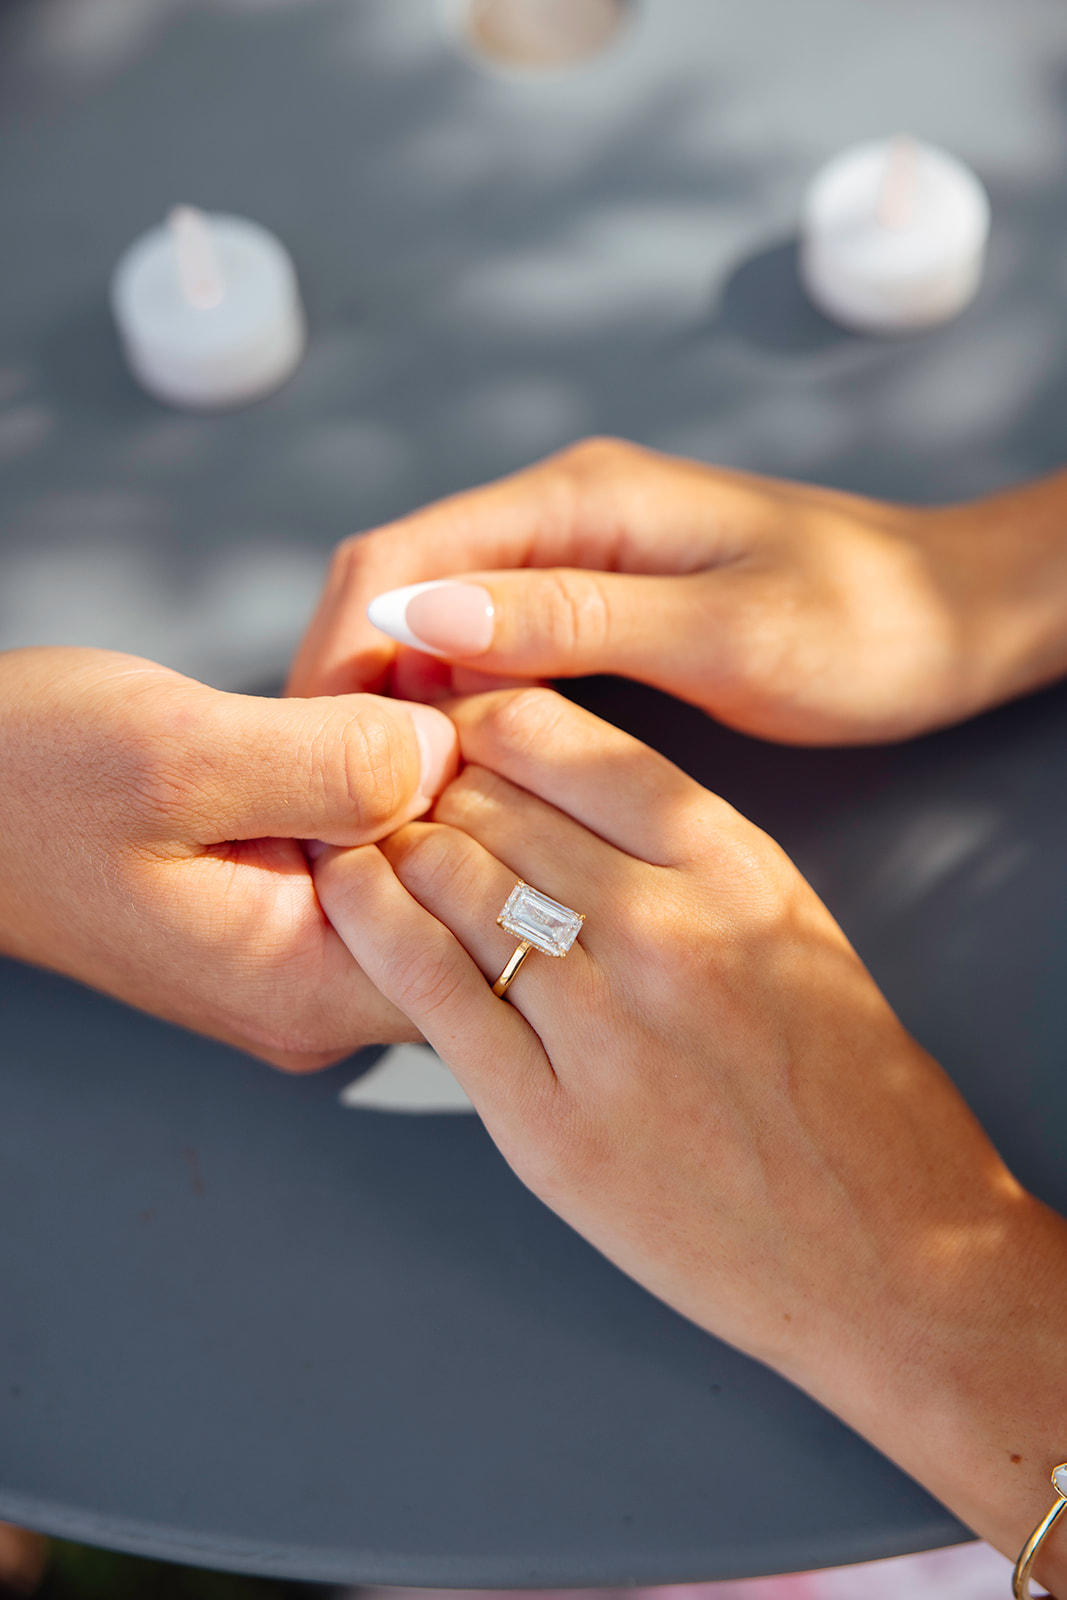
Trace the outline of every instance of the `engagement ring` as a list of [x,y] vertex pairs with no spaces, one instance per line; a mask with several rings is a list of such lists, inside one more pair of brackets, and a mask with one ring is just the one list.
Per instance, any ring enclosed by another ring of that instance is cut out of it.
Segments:
[[577,937],[585,917],[532,888],[519,879],[497,919],[497,924],[516,936],[520,941],[504,969],[492,987],[492,994],[502,998],[531,948],[556,957],[564,957]]

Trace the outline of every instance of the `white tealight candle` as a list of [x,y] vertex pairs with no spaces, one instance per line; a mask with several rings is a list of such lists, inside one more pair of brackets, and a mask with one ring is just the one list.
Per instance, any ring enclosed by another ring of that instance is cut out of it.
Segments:
[[880,333],[918,329],[951,318],[971,300],[981,279],[990,217],[987,192],[971,169],[947,152],[903,135],[893,140],[861,145],[843,152],[818,172],[805,198],[801,226],[800,273],[809,296],[826,315],[852,329]]
[[225,215],[207,215],[186,206],[174,209],[165,224],[138,238],[119,261],[112,280],[111,303],[124,350],[134,376],[153,396],[180,407],[213,409],[236,406],[262,398],[283,383],[299,364],[306,342],[305,324],[294,267],[289,255],[275,236],[249,220]]

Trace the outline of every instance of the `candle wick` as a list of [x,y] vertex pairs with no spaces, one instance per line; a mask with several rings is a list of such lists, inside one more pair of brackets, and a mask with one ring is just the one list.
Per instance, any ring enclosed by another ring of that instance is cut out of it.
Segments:
[[210,309],[221,302],[226,288],[211,235],[210,225],[202,212],[190,206],[177,206],[170,211],[167,222],[174,245],[180,291],[184,300],[198,309]]
[[915,212],[917,164],[917,141],[909,134],[899,134],[890,141],[876,207],[877,220],[881,226],[892,231],[904,231],[913,225]]

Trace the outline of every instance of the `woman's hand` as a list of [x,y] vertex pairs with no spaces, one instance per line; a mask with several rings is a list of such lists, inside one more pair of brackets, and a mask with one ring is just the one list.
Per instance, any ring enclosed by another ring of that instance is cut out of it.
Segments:
[[[971,505],[931,510],[888,504],[827,490],[723,471],[610,440],[593,440],[497,483],[450,499],[339,547],[321,605],[293,666],[291,693],[320,694],[385,688],[417,700],[492,686],[486,675],[525,680],[608,672],[643,680],[701,706],[726,723],[763,737],[802,744],[863,743],[897,739],[944,725],[1048,681],[1067,670],[1067,477]],[[392,643],[367,620],[366,607],[385,592],[374,617],[408,647],[421,641],[438,659]],[[409,598],[391,591],[446,577],[460,581]]]
[[[902,1029],[826,909],[772,841],[658,755],[544,689],[474,698],[453,708],[468,766],[444,792],[430,821],[412,824],[376,846],[325,852],[313,868],[321,903],[358,962],[453,1067],[510,1164],[535,1192],[620,1266],[693,1320],[770,1364],[828,1404],[1012,1556],[1047,1505],[1048,1472],[1067,1446],[1061,1329],[1067,1316],[1067,1226],[1021,1190],[941,1069]],[[516,944],[494,921],[517,877],[587,916],[578,941],[562,961],[532,952],[502,1001],[489,990]]]
[[220,693],[146,661],[99,651],[39,648],[0,655],[0,951],[70,975],[162,1017],[211,1035],[293,1071],[324,1065],[369,1042],[416,1038],[418,1032],[358,969],[318,905],[301,839],[352,845],[374,839],[424,811],[455,769],[455,731],[437,710],[360,696],[337,700],[279,701]]

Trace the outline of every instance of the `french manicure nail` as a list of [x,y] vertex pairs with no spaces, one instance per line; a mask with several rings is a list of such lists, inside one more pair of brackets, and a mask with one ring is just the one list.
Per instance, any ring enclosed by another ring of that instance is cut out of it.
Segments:
[[452,657],[469,657],[483,654],[492,644],[494,625],[494,608],[490,592],[482,586],[448,579],[425,582],[391,590],[376,597],[369,606],[367,614],[371,623],[398,642],[434,655]]
[[414,727],[421,758],[420,797],[425,800],[425,809],[429,807],[448,781],[454,776],[458,765],[458,738],[454,724],[441,712],[427,705],[411,701],[405,705]]

